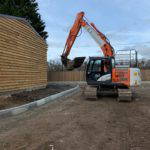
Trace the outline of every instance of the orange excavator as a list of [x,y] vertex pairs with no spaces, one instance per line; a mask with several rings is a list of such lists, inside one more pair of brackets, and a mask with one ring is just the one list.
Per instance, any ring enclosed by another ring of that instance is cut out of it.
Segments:
[[[111,94],[114,94],[118,96],[119,101],[123,100],[127,101],[131,101],[133,96],[133,88],[140,85],[141,83],[140,71],[137,64],[137,53],[134,49],[134,53],[133,52],[132,50],[120,51],[115,53],[114,49],[111,45],[109,41],[103,33],[98,30],[94,24],[89,22],[85,16],[84,12],[79,12],[71,29],[68,36],[61,58],[62,63],[66,68],[68,70],[72,70],[76,68],[79,68],[83,63],[85,59],[85,57],[77,57],[73,60],[70,60],[68,57],[70,53],[72,47],[75,41],[78,36],[79,31],[83,28],[86,30],[98,45],[102,51],[104,56],[102,58],[101,56],[97,57],[90,57],[85,71],[86,73],[86,80],[87,84],[85,87],[84,93],[86,93],[86,97],[93,95],[95,97],[101,97],[105,95],[107,96]],[[133,54],[134,54],[135,58],[135,59],[132,58]]]

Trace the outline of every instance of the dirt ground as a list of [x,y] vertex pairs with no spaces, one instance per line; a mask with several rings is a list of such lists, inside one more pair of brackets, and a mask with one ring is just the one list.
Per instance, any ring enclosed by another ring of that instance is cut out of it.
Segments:
[[13,95],[6,97],[8,96],[0,96],[0,110],[9,108],[21,105],[38,100],[42,98],[44,98],[51,95],[61,92],[68,89],[72,88],[72,86],[71,85],[63,84],[48,84],[46,88],[37,90],[30,91],[26,91],[16,94],[11,94]]
[[141,88],[137,90],[139,97],[137,100],[130,103],[121,103],[117,102],[114,98],[104,98],[97,101],[93,101],[85,100],[80,93],[71,97],[49,103],[49,104],[17,116],[5,119],[0,119],[0,149],[3,150],[150,150],[150,84],[144,84]]

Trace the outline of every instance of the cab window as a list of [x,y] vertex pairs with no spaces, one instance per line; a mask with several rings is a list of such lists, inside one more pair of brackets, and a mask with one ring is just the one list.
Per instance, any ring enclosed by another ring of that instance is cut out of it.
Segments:
[[96,60],[94,61],[93,70],[91,71],[97,71],[101,72],[101,60]]

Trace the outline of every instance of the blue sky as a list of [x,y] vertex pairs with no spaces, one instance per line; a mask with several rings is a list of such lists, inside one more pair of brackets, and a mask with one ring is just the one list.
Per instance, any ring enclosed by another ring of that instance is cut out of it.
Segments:
[[[47,57],[48,61],[51,59],[59,59],[62,52],[70,29],[73,24],[75,18],[77,13],[81,11],[84,11],[87,18],[96,25],[98,29],[104,33],[107,36],[115,50],[122,49],[132,48],[136,48],[141,56],[144,58],[149,58],[150,56],[150,8],[150,0],[141,0],[143,1],[137,0],[37,0],[39,7],[39,12],[46,24],[46,30],[49,34],[49,38],[47,39],[48,47],[48,53]],[[78,37],[72,49],[71,53],[69,57],[72,58],[76,56],[97,56],[102,55],[100,49],[87,33],[83,29],[83,32],[80,37]]]

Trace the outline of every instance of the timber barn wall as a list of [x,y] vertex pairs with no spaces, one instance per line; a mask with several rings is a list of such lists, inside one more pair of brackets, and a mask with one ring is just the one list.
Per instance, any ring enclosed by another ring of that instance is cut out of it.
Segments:
[[0,94],[5,92],[9,92],[32,89],[35,88],[45,87],[47,83],[47,47],[46,43],[25,19],[21,18],[4,15],[0,15]]

